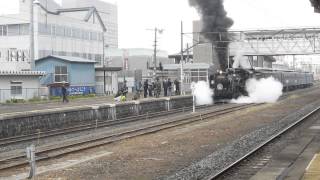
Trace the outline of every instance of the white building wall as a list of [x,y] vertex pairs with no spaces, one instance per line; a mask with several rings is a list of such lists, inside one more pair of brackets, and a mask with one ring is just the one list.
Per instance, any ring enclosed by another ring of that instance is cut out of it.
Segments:
[[[47,96],[47,89],[46,87],[42,88],[40,88],[39,77],[37,76],[24,76],[18,75],[20,76],[14,75],[0,75],[0,102],[6,102],[7,100],[16,99],[22,99],[26,100],[42,96]],[[22,82],[21,87],[22,85],[22,94],[20,95],[12,95],[11,92],[11,82]]]
[[[105,44],[109,45],[109,46],[114,48],[118,48],[118,8],[116,4],[115,4],[104,2],[100,0],[63,0],[62,3],[62,7],[64,8],[79,7],[88,7],[95,6],[98,10],[103,21],[107,29],[107,31],[105,34]],[[74,13],[73,17],[77,17]]]
[[[105,87],[106,93],[111,94],[116,94],[118,90],[118,76],[117,72],[110,72],[106,71],[106,80]],[[104,72],[102,71],[96,71],[96,93],[99,94],[104,94],[103,89],[104,84],[103,80]]]
[[[79,39],[72,37],[55,35],[53,34],[45,35],[40,32],[38,44],[39,46],[39,51],[43,50],[44,51],[52,52],[56,51],[65,52],[67,56],[74,56],[71,54],[75,53],[84,54],[82,53],[91,54],[99,54],[102,58],[103,50],[103,44],[102,39],[98,40],[89,40]],[[87,32],[102,33],[103,31],[101,26],[97,20],[93,21],[93,18],[87,22],[84,21],[84,18],[88,12],[64,13],[59,14],[61,15],[55,15],[49,14],[42,10],[40,10],[38,15],[39,19],[39,23],[46,26],[55,26],[50,28],[64,28],[64,30],[68,29],[73,37],[74,31],[71,29],[76,29],[81,31],[79,36],[82,36],[83,32]],[[41,54],[38,58],[42,58]],[[38,5],[37,7],[39,10],[40,8]]]
[[[34,9],[35,55],[35,59],[41,58],[48,55],[81,56],[79,57],[95,60],[99,62],[102,60],[103,50],[102,33],[103,31],[101,26],[97,19],[92,18],[87,22],[84,21],[84,16],[88,13],[87,11],[79,13],[63,13],[59,15],[55,15],[47,13],[35,4]],[[24,69],[31,69],[29,56],[30,52],[30,44],[29,27],[26,27],[25,34],[15,35],[3,35],[1,30],[2,26],[7,29],[9,25],[16,24],[28,24],[30,17],[30,4],[31,0],[19,0],[20,4],[20,10],[19,14],[0,16],[0,41],[6,43],[0,43],[0,62],[4,62],[9,63],[13,61],[21,62],[19,67],[13,64],[12,65],[11,69],[18,71]],[[51,11],[55,11],[57,8],[61,8],[52,0],[41,0],[42,5]],[[62,32],[69,30],[71,34],[68,36],[57,35],[57,30],[58,28],[62,29]],[[96,40],[93,40],[82,38],[82,34],[87,34],[89,38],[89,34],[93,34],[96,35]],[[73,29],[79,30],[81,38],[73,38]],[[15,58],[15,55],[12,59],[12,55],[19,53],[23,52],[24,57],[22,62],[22,58]],[[0,67],[0,70],[6,70],[6,68]],[[19,33],[20,26],[16,29]],[[77,15],[73,18],[73,14]]]

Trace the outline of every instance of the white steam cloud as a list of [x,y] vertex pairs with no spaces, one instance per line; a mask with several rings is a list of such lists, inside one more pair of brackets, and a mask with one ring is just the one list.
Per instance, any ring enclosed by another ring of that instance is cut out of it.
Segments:
[[237,99],[234,99],[230,102],[235,103],[275,103],[282,94],[282,91],[283,87],[282,83],[272,77],[267,77],[269,78],[263,78],[258,80],[256,79],[249,79],[246,83],[246,89],[248,93],[248,96],[241,96]]
[[248,59],[248,57],[244,56],[244,52],[243,47],[237,47],[239,48],[235,55],[234,60],[232,67],[233,68],[239,68],[250,69],[251,67],[251,65]]
[[208,105],[213,104],[213,97],[212,99],[213,92],[210,88],[208,83],[204,81],[200,81],[196,83],[194,83],[194,94],[196,98],[196,105]]

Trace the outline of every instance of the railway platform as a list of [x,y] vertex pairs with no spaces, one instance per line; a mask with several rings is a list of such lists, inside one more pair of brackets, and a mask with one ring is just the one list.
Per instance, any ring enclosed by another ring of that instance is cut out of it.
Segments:
[[112,97],[100,97],[89,99],[78,100],[67,104],[60,102],[28,104],[5,104],[0,107],[0,138],[36,133],[43,133],[49,130],[59,128],[65,128],[76,125],[83,124],[96,124],[100,121],[109,121],[152,113],[164,113],[173,109],[178,109],[192,106],[192,96],[170,96],[172,97],[150,98],[146,98],[134,101],[119,102],[115,102]]
[[265,180],[276,179],[299,180],[319,180],[320,178],[320,120],[316,120],[318,121],[305,129],[305,131],[301,134],[276,156],[272,158],[272,161],[270,162],[255,175],[250,180]]
[[[69,103],[63,103],[60,101],[49,101],[45,102],[23,103],[8,103],[0,104],[0,115],[6,114],[9,113],[17,113],[30,111],[41,110],[52,109],[57,108],[81,106],[88,105],[92,105],[104,103],[115,103],[114,97],[112,96],[98,96],[100,97],[96,97],[79,99],[70,100]],[[132,95],[128,95],[128,99],[132,99]]]

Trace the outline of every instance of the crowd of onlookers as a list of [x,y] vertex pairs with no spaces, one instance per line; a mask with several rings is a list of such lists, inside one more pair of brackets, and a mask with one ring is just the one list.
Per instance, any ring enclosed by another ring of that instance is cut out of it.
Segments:
[[[151,97],[155,97],[157,98],[161,96],[163,91],[163,97],[175,95],[180,95],[180,84],[178,80],[177,79],[172,82],[170,78],[166,79],[165,79],[161,82],[159,78],[155,78],[157,80],[153,81],[147,79],[143,82],[139,81],[135,83],[134,93],[133,100],[136,100],[140,98],[143,92],[143,96],[144,98]],[[128,92],[128,88],[125,81],[122,86],[123,87],[120,87],[118,92],[114,99],[117,101],[125,101]]]
[[[163,96],[167,96],[178,95],[180,94],[180,84],[178,80],[176,79],[173,83],[170,78],[166,79],[163,80],[161,84],[161,82],[158,77],[157,79],[156,77],[156,81],[154,82],[149,81],[148,79],[144,81],[143,86],[144,98],[150,97],[154,97],[158,98],[160,95],[163,88]],[[137,92],[141,91],[139,87],[138,89],[136,89]]]

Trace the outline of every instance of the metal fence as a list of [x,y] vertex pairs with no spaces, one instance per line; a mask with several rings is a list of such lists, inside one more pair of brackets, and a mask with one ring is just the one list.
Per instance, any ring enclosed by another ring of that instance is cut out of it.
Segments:
[[49,96],[49,91],[47,87],[43,87],[39,88],[22,88],[21,90],[13,89],[0,89],[0,102],[3,103],[9,101],[22,100],[29,101],[27,100],[38,99],[47,99]]

